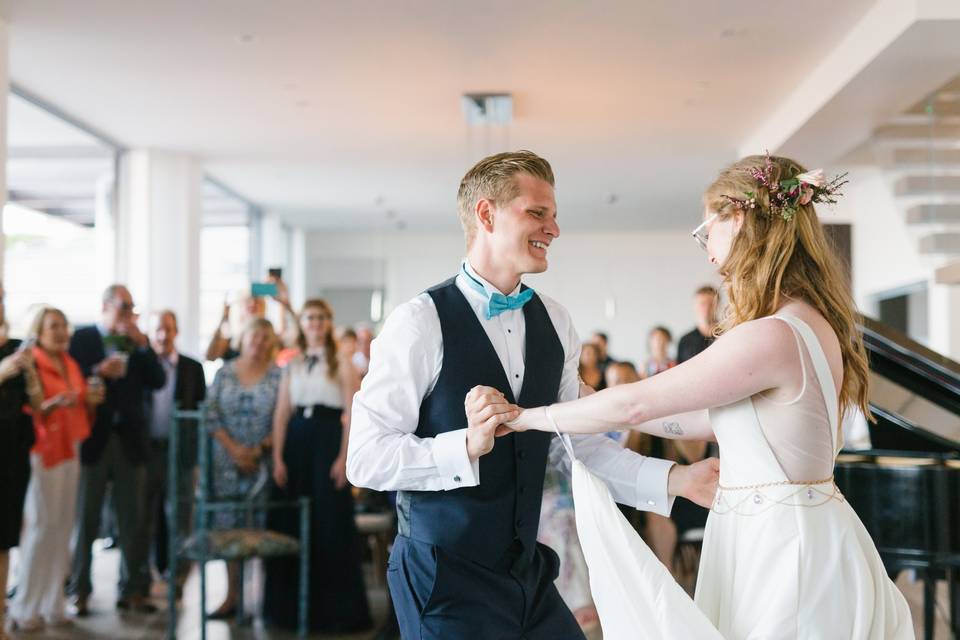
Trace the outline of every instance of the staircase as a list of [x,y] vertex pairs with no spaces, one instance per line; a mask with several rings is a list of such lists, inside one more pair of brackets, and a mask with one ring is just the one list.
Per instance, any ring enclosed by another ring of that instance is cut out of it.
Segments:
[[960,75],[902,115],[875,129],[870,144],[875,157],[884,168],[892,191],[914,237],[919,253],[930,261],[932,267],[941,268],[960,259]]

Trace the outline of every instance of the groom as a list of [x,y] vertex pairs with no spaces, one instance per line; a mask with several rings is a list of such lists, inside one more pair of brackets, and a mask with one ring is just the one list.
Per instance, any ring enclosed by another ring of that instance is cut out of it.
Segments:
[[[396,492],[399,530],[388,565],[388,582],[404,639],[547,639],[584,638],[553,584],[560,562],[554,551],[536,541],[547,455],[562,461],[562,447],[546,432],[524,432],[495,437],[498,426],[516,417],[515,406],[528,407],[575,399],[582,393],[578,372],[580,341],[565,308],[521,284],[521,275],[546,271],[549,246],[559,236],[552,169],[547,161],[528,151],[497,154],[482,160],[463,177],[458,194],[459,215],[467,240],[467,255],[456,276],[393,310],[372,348],[369,371],[354,401],[346,473],[354,485]],[[668,515],[675,494],[703,503],[711,500],[715,477],[712,461],[687,467],[634,454],[603,435],[573,437],[576,457],[608,484],[615,499],[636,508]]]

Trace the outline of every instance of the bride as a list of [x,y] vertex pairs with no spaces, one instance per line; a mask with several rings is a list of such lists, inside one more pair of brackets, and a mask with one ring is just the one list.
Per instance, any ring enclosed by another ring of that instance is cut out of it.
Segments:
[[798,163],[782,157],[750,156],[725,169],[705,193],[704,221],[693,234],[722,276],[729,303],[718,341],[697,357],[647,380],[602,391],[575,401],[525,410],[503,429],[593,433],[629,428],[667,438],[718,441],[721,452],[720,482],[706,528],[694,606],[662,566],[617,513],[604,486],[575,461],[574,487],[578,524],[606,637],[768,639],[802,638],[873,639],[914,637],[910,612],[903,596],[888,578],[871,538],[832,480],[835,458],[842,444],[841,422],[844,412],[857,407],[868,416],[868,365],[846,281],[827,243],[813,204],[834,202],[843,177],[826,182],[821,171],[807,172]]

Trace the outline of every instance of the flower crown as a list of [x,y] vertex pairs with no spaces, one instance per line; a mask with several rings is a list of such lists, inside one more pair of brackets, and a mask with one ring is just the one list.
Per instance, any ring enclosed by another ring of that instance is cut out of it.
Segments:
[[822,169],[805,172],[788,179],[780,180],[774,179],[774,163],[768,152],[764,168],[750,168],[750,173],[757,182],[759,187],[765,187],[769,194],[766,210],[762,202],[758,201],[756,191],[745,191],[745,198],[737,198],[727,195],[721,196],[736,207],[745,211],[758,209],[770,216],[778,215],[786,221],[791,221],[800,206],[812,203],[820,203],[833,204],[837,202],[836,198],[843,195],[839,189],[849,182],[845,179],[848,174],[843,173],[827,181]]

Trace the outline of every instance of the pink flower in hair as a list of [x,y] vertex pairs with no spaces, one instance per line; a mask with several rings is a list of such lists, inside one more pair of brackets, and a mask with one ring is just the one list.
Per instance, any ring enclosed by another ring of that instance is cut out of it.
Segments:
[[797,175],[796,178],[799,182],[815,187],[823,187],[826,183],[825,175],[823,169],[818,169]]
[[801,190],[799,201],[798,201],[800,205],[805,205],[809,204],[812,200],[814,195],[814,188],[805,185]]

